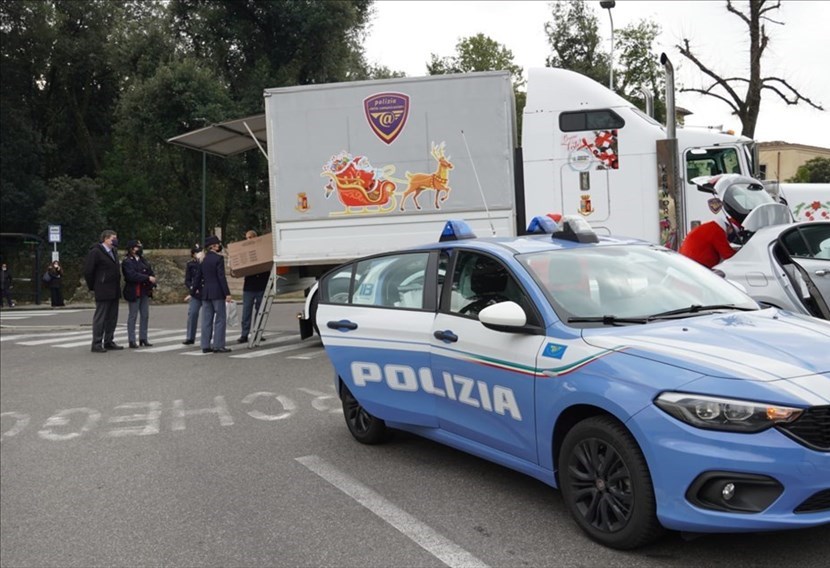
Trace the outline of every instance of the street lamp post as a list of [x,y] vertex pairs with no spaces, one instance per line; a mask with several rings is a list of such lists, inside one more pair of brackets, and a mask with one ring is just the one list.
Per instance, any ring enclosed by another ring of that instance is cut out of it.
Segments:
[[615,7],[615,0],[604,0],[600,2],[601,8],[608,10],[611,27],[611,43],[609,69],[609,89],[613,91],[614,89],[614,81],[613,77],[614,73],[614,30],[613,19],[611,10]]

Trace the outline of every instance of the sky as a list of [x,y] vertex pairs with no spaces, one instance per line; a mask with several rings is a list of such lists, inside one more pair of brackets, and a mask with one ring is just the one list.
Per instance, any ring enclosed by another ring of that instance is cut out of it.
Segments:
[[[524,68],[543,67],[550,51],[543,25],[551,20],[550,1],[526,1],[376,0],[369,33],[364,45],[368,62],[404,72],[411,77],[424,76],[432,52],[441,57],[456,55],[455,45],[461,39],[481,32],[513,51],[515,63]],[[771,39],[762,61],[762,77],[773,76],[783,78],[803,95],[828,110],[818,111],[803,103],[788,105],[768,89],[763,91],[761,109],[754,136],[757,141],[778,141],[830,148],[830,32],[830,0],[782,0],[780,9],[768,14],[785,25],[767,24],[767,32]],[[615,30],[645,18],[658,22],[662,30],[654,49],[656,54],[666,52],[676,71],[676,104],[693,112],[686,120],[688,126],[719,126],[740,133],[741,123],[726,104],[712,97],[679,92],[679,86],[703,87],[705,78],[675,47],[686,36],[701,61],[723,76],[747,76],[749,72],[749,34],[747,24],[726,9],[726,0],[617,0],[611,14]],[[611,28],[608,11],[600,8],[598,1],[589,1],[594,5],[606,50],[610,48]],[[739,9],[745,8],[746,2],[732,2]]]

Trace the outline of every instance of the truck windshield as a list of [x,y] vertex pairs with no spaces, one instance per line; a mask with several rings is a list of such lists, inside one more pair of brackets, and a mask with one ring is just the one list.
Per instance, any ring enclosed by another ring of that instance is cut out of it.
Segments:
[[735,173],[747,175],[747,172],[742,172],[738,152],[736,148],[732,147],[717,147],[715,148],[698,148],[687,151],[686,156],[686,163],[687,181],[696,178],[694,177]]

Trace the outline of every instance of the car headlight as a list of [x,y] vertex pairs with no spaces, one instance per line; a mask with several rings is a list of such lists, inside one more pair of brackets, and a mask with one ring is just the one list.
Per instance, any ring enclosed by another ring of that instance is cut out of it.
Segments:
[[751,433],[761,431],[780,423],[791,422],[803,413],[801,409],[756,402],[674,392],[666,392],[659,395],[654,401],[657,406],[674,417],[690,425],[705,429]]

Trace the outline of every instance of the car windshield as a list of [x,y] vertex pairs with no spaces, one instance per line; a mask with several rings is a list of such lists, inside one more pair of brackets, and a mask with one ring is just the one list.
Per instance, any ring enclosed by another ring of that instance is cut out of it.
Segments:
[[727,281],[699,264],[662,247],[637,245],[622,245],[562,250],[555,250],[519,255],[518,259],[526,268],[544,291],[561,320],[572,323],[605,324],[645,323],[668,317],[686,317],[702,313],[710,313],[714,309],[758,309],[757,303]]

